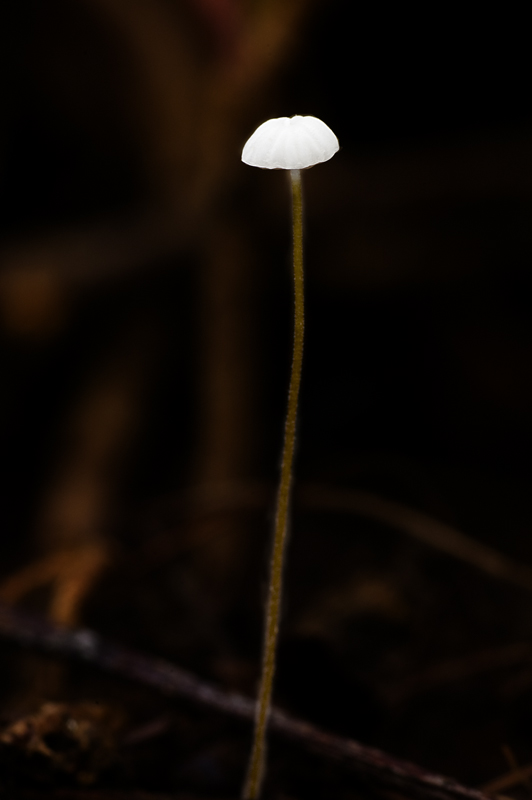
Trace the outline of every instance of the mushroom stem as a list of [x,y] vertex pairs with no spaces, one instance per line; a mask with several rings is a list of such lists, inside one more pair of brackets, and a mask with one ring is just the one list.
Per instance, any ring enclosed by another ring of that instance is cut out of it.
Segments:
[[270,709],[278,639],[283,567],[287,528],[298,403],[303,351],[304,325],[302,190],[300,169],[291,169],[290,174],[292,198],[293,260],[294,282],[294,346],[285,427],[281,474],[277,503],[274,538],[271,563],[262,662],[262,669],[256,713],[253,743],[243,795],[244,800],[256,800],[260,793],[265,755],[265,737]]

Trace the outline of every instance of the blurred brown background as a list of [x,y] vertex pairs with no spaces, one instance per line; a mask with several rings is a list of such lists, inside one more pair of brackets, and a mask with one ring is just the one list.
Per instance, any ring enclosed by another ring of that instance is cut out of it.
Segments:
[[[267,554],[290,359],[291,315],[289,199],[284,174],[250,169],[239,162],[242,145],[257,125],[269,117],[307,113],[323,118],[339,137],[341,149],[333,160],[305,173],[306,207],[307,330],[294,507],[278,685],[278,702],[311,720],[473,783],[484,783],[516,762],[532,762],[531,581],[518,565],[532,564],[531,450],[532,446],[532,334],[529,272],[532,253],[532,114],[529,101],[530,61],[524,22],[504,11],[476,16],[435,8],[422,17],[410,10],[330,0],[4,0],[0,12],[0,113],[1,600],[47,614],[63,625],[83,624],[176,661],[227,687],[255,691]],[[167,749],[147,751],[115,779],[118,785],[235,795],[248,736],[187,718],[187,736],[175,719],[162,733]],[[133,726],[155,715],[150,695],[139,698],[58,662],[2,644],[3,718],[10,721],[45,700],[114,700]],[[278,752],[268,792],[325,797],[333,778],[309,779],[305,762],[294,777]],[[431,535],[429,520],[441,520],[464,534],[452,547]],[[417,535],[400,517],[404,508],[425,514]],[[493,570],[474,543],[494,548]]]

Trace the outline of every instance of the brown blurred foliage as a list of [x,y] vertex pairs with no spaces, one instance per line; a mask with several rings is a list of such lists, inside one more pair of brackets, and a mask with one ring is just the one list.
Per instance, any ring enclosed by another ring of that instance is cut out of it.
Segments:
[[[40,610],[66,626],[86,622],[193,667],[230,688],[254,692],[271,501],[275,487],[290,350],[290,305],[288,195],[282,174],[249,169],[240,163],[241,146],[257,124],[272,116],[306,112],[324,118],[338,134],[343,149],[332,161],[305,173],[308,324],[297,474],[306,484],[295,507],[278,688],[280,700],[303,715],[472,782],[486,781],[506,767],[500,744],[511,744],[518,763],[530,762],[529,572],[531,562],[532,333],[528,271],[532,252],[531,114],[524,99],[530,58],[516,19],[448,17],[315,0],[5,0],[0,11],[0,308],[2,485],[1,600]],[[176,710],[162,746],[127,758],[121,785],[234,794],[248,740],[215,721]],[[159,713],[150,697],[78,674],[59,663],[8,650],[4,669],[6,726],[32,718],[43,699],[69,703],[113,694],[139,726]],[[272,794],[318,796],[326,785],[352,798],[360,788],[315,780],[309,763],[294,756],[292,785],[282,753],[273,753]],[[356,493],[346,502],[328,486]],[[370,512],[358,492],[373,492]]]

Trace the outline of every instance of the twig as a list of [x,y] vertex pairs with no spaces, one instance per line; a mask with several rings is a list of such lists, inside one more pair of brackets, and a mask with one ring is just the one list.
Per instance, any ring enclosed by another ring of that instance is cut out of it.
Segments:
[[[412,507],[360,490],[340,489],[321,484],[301,483],[294,490],[294,503],[299,509],[358,515],[396,529],[430,547],[468,564],[498,580],[512,584],[528,592],[532,591],[532,567],[506,556],[495,549],[478,541],[456,528]],[[251,509],[262,508],[273,501],[273,490],[268,484],[245,482],[230,482],[194,487],[181,497],[182,506],[196,510],[203,515],[234,509]],[[175,539],[174,548],[187,550],[193,543],[189,540]],[[165,549],[165,557],[169,556]]]
[[307,485],[302,487],[297,496],[305,506],[317,509],[328,509],[358,514],[400,529],[411,536],[436,549],[476,567],[495,578],[509,582],[529,591],[532,591],[532,568],[506,557],[493,548],[479,542],[451,526],[439,521],[424,513],[399,503],[381,498],[368,492],[336,489],[315,485]]
[[[0,605],[0,635],[24,645],[46,650],[55,654],[83,660],[105,670],[152,687],[169,696],[176,696],[237,718],[253,721],[256,703],[251,699],[233,692],[226,692],[163,660],[151,658],[133,650],[107,641],[91,630],[85,629],[71,630],[54,625],[39,617]],[[274,709],[270,719],[271,729],[319,756],[342,763],[345,767],[384,786],[396,787],[410,795],[441,800],[488,800],[488,796],[481,791],[462,786],[452,779],[430,773],[416,765],[396,758],[384,752],[324,731],[311,724]]]
[[383,684],[382,691],[388,702],[397,703],[431,690],[455,682],[472,679],[484,673],[505,669],[520,664],[530,664],[532,657],[532,644],[528,642],[516,642],[504,646],[473,652],[460,657],[448,659],[435,664],[423,671],[413,672],[403,679],[389,685]]
[[514,769],[510,772],[503,775],[491,781],[484,785],[483,790],[492,794],[511,788],[521,783],[527,783],[532,776],[532,765],[527,765],[527,766]]

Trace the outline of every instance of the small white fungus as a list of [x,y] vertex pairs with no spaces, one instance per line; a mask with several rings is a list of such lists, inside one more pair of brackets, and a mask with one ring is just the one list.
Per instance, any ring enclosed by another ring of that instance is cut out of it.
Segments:
[[270,119],[259,126],[245,144],[242,154],[242,161],[249,165],[269,169],[303,169],[328,160],[339,150],[338,139],[329,127],[318,118],[311,116],[293,116]]

